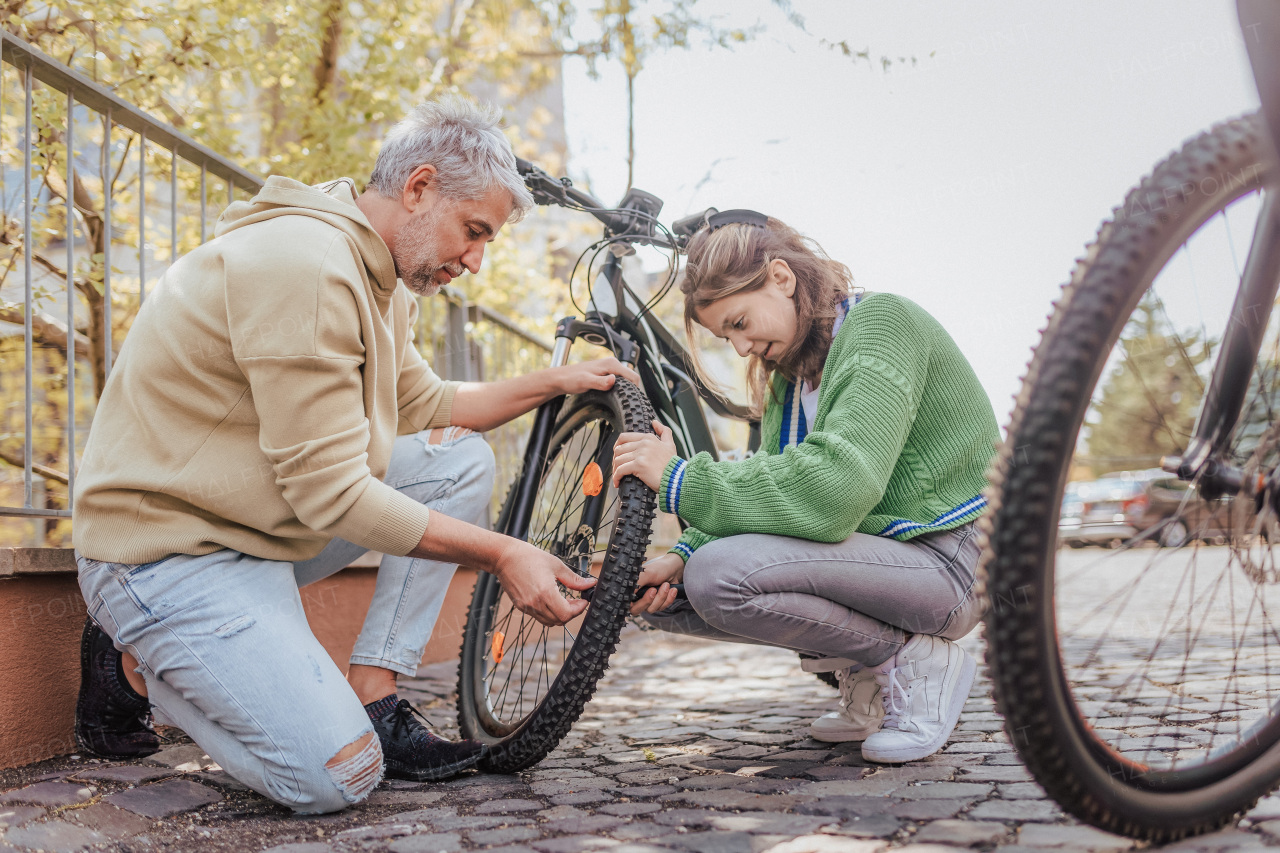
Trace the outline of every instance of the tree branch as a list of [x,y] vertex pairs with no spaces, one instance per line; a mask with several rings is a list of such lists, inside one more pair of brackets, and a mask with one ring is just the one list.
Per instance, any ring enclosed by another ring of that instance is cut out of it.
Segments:
[[[65,325],[40,312],[32,311],[32,324],[33,342],[56,347],[65,357],[67,350],[67,331]],[[23,306],[12,303],[0,303],[0,321],[11,323],[22,327],[25,322]],[[74,337],[75,350],[77,357],[89,358],[90,353],[90,340],[85,336],[75,332]]]
[[[33,473],[45,479],[68,485],[68,475],[42,464],[33,462],[31,467]],[[20,453],[14,453],[0,448],[0,460],[20,469],[24,468],[24,456]]]

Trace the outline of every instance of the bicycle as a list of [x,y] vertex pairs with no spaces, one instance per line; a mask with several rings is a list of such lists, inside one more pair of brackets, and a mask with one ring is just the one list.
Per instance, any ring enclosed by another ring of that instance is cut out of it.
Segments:
[[[689,354],[650,311],[673,285],[675,255],[713,209],[676,221],[668,231],[656,219],[663,201],[641,190],[631,189],[616,208],[608,208],[564,179],[556,179],[525,160],[517,164],[537,202],[591,213],[605,226],[604,237],[592,247],[608,254],[593,283],[589,308],[582,319],[567,316],[557,324],[551,367],[565,364],[575,340],[606,347],[640,374],[641,388],[619,378],[613,390],[552,399],[537,410],[520,469],[498,516],[494,529],[543,547],[583,576],[599,573],[586,613],[561,628],[548,628],[516,610],[496,577],[482,572],[475,586],[464,632],[459,668],[458,717],[462,734],[488,746],[482,769],[509,773],[534,765],[554,749],[580,714],[607,666],[632,603],[656,508],[655,494],[635,477],[625,477],[616,491],[610,485],[613,442],[622,431],[651,432],[654,417],[671,428],[681,456],[706,451],[719,458],[700,400],[722,416],[749,421],[748,411],[712,393],[695,380]],[[671,251],[673,265],[662,288],[649,302],[640,299],[624,279],[621,258],[642,244]],[[750,447],[758,446],[759,425],[752,423]],[[586,266],[589,280],[596,254]]]
[[[1274,317],[1280,272],[1280,205],[1273,140],[1280,139],[1280,5],[1239,0],[1238,11],[1263,106],[1261,112],[1219,125],[1186,143],[1126,195],[1065,284],[1027,370],[1005,441],[991,474],[991,513],[982,523],[989,542],[978,574],[988,593],[987,658],[1007,733],[1036,780],[1065,810],[1102,829],[1160,842],[1214,829],[1247,810],[1280,782],[1280,636],[1272,617],[1278,580],[1276,514],[1280,506],[1280,325]],[[1099,552],[1059,547],[1059,533],[1073,542],[1088,528],[1117,547]],[[1174,510],[1152,521],[1148,493],[1157,487]],[[1238,282],[1230,308],[1216,298],[1229,276]],[[1088,488],[1066,487],[1086,474],[1102,477]],[[1147,485],[1132,492],[1113,485],[1139,480]]]

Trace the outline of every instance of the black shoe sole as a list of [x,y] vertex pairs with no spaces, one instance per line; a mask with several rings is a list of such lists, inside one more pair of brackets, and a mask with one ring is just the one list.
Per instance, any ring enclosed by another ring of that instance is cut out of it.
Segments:
[[475,766],[487,754],[487,749],[483,748],[470,756],[458,761],[430,768],[409,767],[399,762],[385,761],[384,766],[385,771],[384,775],[388,778],[420,782],[442,781],[453,777],[462,772]]
[[96,757],[118,760],[128,760],[146,757],[160,751],[158,743],[156,748],[143,751],[133,751],[125,753],[116,753],[99,750],[92,746],[82,734],[83,705],[85,698],[85,686],[92,673],[91,649],[92,645],[91,634],[87,627],[92,620],[87,620],[86,627],[82,632],[80,647],[81,678],[75,710],[75,719],[73,729],[74,740],[80,750]]
[[75,710],[75,719],[73,731],[75,741],[80,750],[94,756],[114,758],[115,756],[101,754],[88,743],[81,733],[83,713],[83,704],[85,700],[85,686],[90,676],[91,670],[91,632],[87,622],[85,627],[82,631],[80,646],[80,683]]

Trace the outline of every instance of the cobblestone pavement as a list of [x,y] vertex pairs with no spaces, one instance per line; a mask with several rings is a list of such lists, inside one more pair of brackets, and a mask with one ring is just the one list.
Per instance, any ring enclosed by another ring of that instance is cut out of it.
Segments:
[[[173,743],[148,761],[105,764],[70,756],[0,775],[0,850],[74,851],[95,845],[120,851],[269,849],[281,853],[420,853],[489,849],[506,853],[539,853],[696,851],[702,853],[877,853],[890,847],[920,853],[969,848],[1003,851],[1123,851],[1136,845],[1065,818],[1020,765],[1003,732],[983,678],[976,683],[961,723],[942,753],[905,766],[869,766],[854,745],[826,745],[807,738],[806,724],[835,706],[836,693],[799,669],[795,656],[782,650],[679,638],[628,628],[614,663],[585,714],[559,748],[538,767],[513,777],[472,773],[444,784],[383,783],[366,802],[338,814],[301,818],[245,789],[221,772],[190,741]],[[1264,801],[1236,828],[1169,846],[1169,850],[1227,851],[1279,844],[1280,795]],[[452,718],[454,666],[441,663],[402,683],[401,696],[417,703],[445,734],[456,735]],[[980,640],[970,637],[964,644],[981,659]]]

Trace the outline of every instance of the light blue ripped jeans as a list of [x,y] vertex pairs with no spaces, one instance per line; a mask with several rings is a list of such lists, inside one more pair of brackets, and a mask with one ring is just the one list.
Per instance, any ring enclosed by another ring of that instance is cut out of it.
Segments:
[[[315,558],[297,564],[262,559],[226,549],[202,556],[176,555],[142,565],[109,563],[77,556],[80,585],[91,616],[120,649],[136,657],[157,715],[182,729],[233,777],[269,798],[302,813],[333,812],[364,798],[382,777],[381,750],[376,736],[362,752],[331,768],[325,765],[343,748],[373,731],[369,717],[345,677],[312,633],[303,610],[299,588],[335,573],[365,552],[362,547],[335,539]],[[456,566],[431,560],[384,556],[378,570],[374,595],[350,661],[413,675],[431,634]],[[479,434],[451,431],[428,433],[397,437],[385,482],[433,510],[471,523],[480,520],[489,502],[494,474],[494,454]]]

